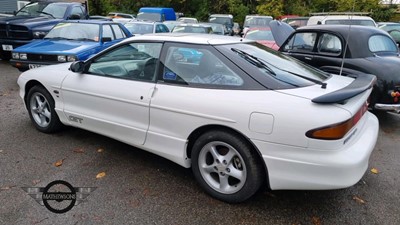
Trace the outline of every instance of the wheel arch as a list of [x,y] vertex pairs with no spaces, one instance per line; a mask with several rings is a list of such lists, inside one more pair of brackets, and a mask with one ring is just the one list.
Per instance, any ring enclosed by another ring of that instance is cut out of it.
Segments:
[[46,89],[47,90],[43,84],[36,80],[31,80],[27,82],[24,88],[25,88],[24,97],[23,95],[24,99],[24,102],[27,103],[27,97],[30,90],[32,88],[35,86],[40,86]]
[[203,134],[209,131],[214,130],[218,130],[233,133],[242,137],[253,149],[257,154],[262,165],[264,169],[265,175],[265,181],[268,188],[270,188],[269,182],[268,169],[266,164],[263,159],[261,152],[259,150],[249,138],[245,135],[239,131],[233,128],[226,126],[222,125],[210,124],[211,125],[206,125],[199,127],[193,131],[191,133],[188,137],[188,142],[186,150],[186,153],[187,157],[191,159],[191,154],[193,146],[196,140]]

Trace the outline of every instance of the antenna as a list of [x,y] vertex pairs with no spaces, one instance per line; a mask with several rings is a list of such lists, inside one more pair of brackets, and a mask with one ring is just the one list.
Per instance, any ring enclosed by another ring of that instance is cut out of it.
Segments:
[[[343,71],[344,61],[347,51],[348,44],[348,40],[350,35],[352,23],[350,22],[350,24],[348,30],[348,34],[347,34],[345,46],[343,54],[341,66],[339,74],[341,76]],[[352,12],[354,12],[355,6],[355,0],[353,0],[353,3]],[[353,19],[353,15],[355,14],[350,14],[350,21]]]

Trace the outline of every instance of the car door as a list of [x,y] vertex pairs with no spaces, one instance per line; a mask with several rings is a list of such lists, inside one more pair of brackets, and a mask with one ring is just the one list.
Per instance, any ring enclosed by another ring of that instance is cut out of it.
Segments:
[[133,43],[126,43],[101,54],[86,62],[84,72],[80,74],[77,73],[67,76],[63,82],[61,90],[64,102],[64,113],[69,120],[71,125],[83,128],[89,130],[135,145],[142,145],[145,141],[149,123],[149,105],[155,86],[156,68],[162,45],[161,43],[150,43],[137,42]]
[[287,42],[281,47],[281,51],[285,54],[289,55],[302,61],[313,66],[315,65],[315,63],[313,59],[315,54],[315,50],[317,41],[318,33],[316,32],[299,32],[294,34],[293,34]]

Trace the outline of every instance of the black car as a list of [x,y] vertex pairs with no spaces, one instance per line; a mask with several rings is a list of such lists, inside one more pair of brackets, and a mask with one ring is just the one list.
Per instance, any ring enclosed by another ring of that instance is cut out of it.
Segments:
[[370,101],[370,105],[372,109],[400,112],[400,62],[399,51],[396,43],[388,33],[380,29],[374,27],[341,25],[320,25],[301,27],[296,30],[294,30],[286,24],[274,21],[270,24],[273,31],[275,39],[280,47],[279,51],[298,59],[306,63],[329,73],[350,76],[356,76],[364,74],[374,74],[377,78],[377,82],[372,93]]

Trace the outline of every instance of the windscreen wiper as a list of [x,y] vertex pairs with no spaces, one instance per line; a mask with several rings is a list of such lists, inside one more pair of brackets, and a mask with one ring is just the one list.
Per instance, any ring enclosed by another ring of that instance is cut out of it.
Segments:
[[276,73],[267,65],[262,61],[256,57],[248,53],[241,50],[235,48],[231,48],[231,50],[237,53],[241,56],[245,58],[248,61],[254,65],[260,68],[262,68],[266,70],[271,74],[275,76],[276,76]]
[[260,63],[260,65],[263,65],[263,68],[268,68],[270,72],[271,70],[272,72],[272,74],[276,75],[275,72],[272,71],[270,67],[265,64],[266,63],[271,66],[277,69],[291,74],[304,79],[315,83],[321,85],[321,88],[325,89],[327,85],[328,84],[315,79],[301,75],[291,71],[285,70],[281,68],[278,68],[274,65],[263,59],[258,58],[248,53],[238,49],[232,48],[232,51],[236,52],[240,54],[246,55],[247,57],[251,58]]
[[321,85],[321,88],[326,89],[327,85],[327,83],[321,81],[313,78],[307,77],[303,75],[290,71],[280,68],[278,68],[274,65],[263,59],[258,59],[262,61],[263,61],[268,64],[277,69],[291,74],[304,79],[315,83]]
[[52,18],[56,19],[56,17],[55,17],[50,13],[49,13],[42,11],[37,11],[35,12],[39,13],[51,16]]
[[255,66],[265,69],[269,74],[275,77],[275,79],[276,79],[287,84],[289,84],[296,87],[300,87],[297,85],[292,83],[278,78],[276,74],[271,68],[258,58],[248,53],[241,50],[235,48],[231,48],[231,50],[235,52],[245,59],[246,60]]

